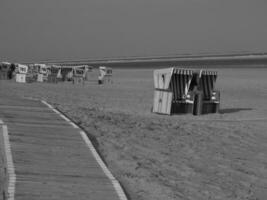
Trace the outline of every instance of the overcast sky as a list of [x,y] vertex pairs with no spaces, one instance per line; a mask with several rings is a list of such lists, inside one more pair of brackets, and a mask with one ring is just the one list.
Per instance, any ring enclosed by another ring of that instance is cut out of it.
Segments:
[[0,60],[21,61],[34,61],[50,59],[79,59],[130,56],[145,56],[170,55],[188,53],[227,53],[243,51],[256,52],[267,52],[267,0],[261,0],[0,0]]

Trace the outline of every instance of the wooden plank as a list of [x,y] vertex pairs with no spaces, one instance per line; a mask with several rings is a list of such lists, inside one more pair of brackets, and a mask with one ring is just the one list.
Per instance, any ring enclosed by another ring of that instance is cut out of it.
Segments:
[[5,200],[6,198],[9,200],[14,200],[15,190],[16,177],[13,159],[10,142],[7,126],[6,125],[2,125],[1,128],[2,128],[1,132],[1,136],[3,141],[1,145],[2,145],[3,149],[1,150],[3,153],[4,167],[4,171],[5,173],[3,179],[4,177],[3,185],[4,183],[3,192],[2,190],[3,198]]
[[157,113],[159,110],[159,93],[156,89],[154,92],[153,107],[153,112]]
[[173,72],[173,68],[166,68],[168,69],[164,69],[154,70],[153,75],[154,73],[154,85],[155,89],[165,89],[165,90],[169,88],[170,83]]
[[7,164],[5,152],[4,145],[5,147],[3,133],[2,124],[0,124],[0,200],[4,200],[5,197],[7,193],[8,189],[7,173]]
[[[79,134],[80,130],[74,128],[55,113],[53,113],[43,105],[35,101],[25,100],[25,108],[22,100],[14,99],[0,99],[0,115],[9,128],[9,134],[15,168],[16,176],[17,177],[15,199],[31,200],[42,199],[68,200],[79,199],[119,200],[120,199],[109,179],[100,167]],[[32,110],[29,105],[35,105]]]
[[163,91],[155,90],[154,93],[154,97],[153,112],[157,113],[166,114],[171,114],[171,107],[172,103],[173,93],[168,91]]

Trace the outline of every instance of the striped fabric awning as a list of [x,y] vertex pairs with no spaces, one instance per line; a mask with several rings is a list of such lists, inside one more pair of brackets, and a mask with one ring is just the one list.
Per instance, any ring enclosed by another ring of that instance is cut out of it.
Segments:
[[85,77],[85,71],[86,73],[85,69],[79,68],[74,68],[74,69],[73,73],[74,71],[73,76],[76,77]]
[[208,71],[204,70],[202,71],[201,72],[201,76],[200,87],[203,91],[204,97],[204,99],[209,100],[210,100],[212,96],[212,92],[214,91],[216,79],[217,79],[217,72],[213,71]]
[[200,72],[204,75],[210,75],[217,76],[217,72],[215,71],[214,71],[200,70],[202,71]]
[[59,70],[60,72],[61,67],[59,66],[51,66],[51,70],[50,68],[51,74],[58,74]]
[[173,74],[177,74],[188,75],[193,75],[193,70],[185,69],[178,68],[174,68],[173,70]]
[[174,101],[185,100],[188,92],[191,81],[193,77],[193,71],[191,70],[186,69],[174,68],[173,71],[173,73],[170,84],[170,87],[173,92],[173,99]]

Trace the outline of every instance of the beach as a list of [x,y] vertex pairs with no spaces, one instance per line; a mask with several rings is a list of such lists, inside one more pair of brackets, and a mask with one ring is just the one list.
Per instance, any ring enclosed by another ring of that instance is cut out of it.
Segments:
[[70,118],[86,132],[114,175],[120,182],[131,200],[158,200],[162,199],[179,200],[234,200],[238,199],[257,200],[264,200],[267,194],[267,162],[266,158],[267,150],[267,107],[266,103],[267,93],[267,68],[221,68],[211,69],[219,72],[216,87],[221,93],[220,113],[196,116],[190,114],[182,115],[159,115],[151,112],[154,88],[153,83],[153,68],[123,69],[113,69],[112,83],[99,85],[96,78],[83,84],[72,84],[72,82],[46,83],[30,83],[25,84],[17,83],[12,80],[0,80],[0,96],[45,100]]

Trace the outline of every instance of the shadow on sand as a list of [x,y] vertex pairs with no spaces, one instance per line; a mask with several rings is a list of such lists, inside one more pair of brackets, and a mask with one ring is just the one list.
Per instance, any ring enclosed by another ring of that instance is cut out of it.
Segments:
[[251,108],[227,108],[225,109],[220,109],[219,112],[221,114],[233,113],[241,111],[243,111],[254,110]]

